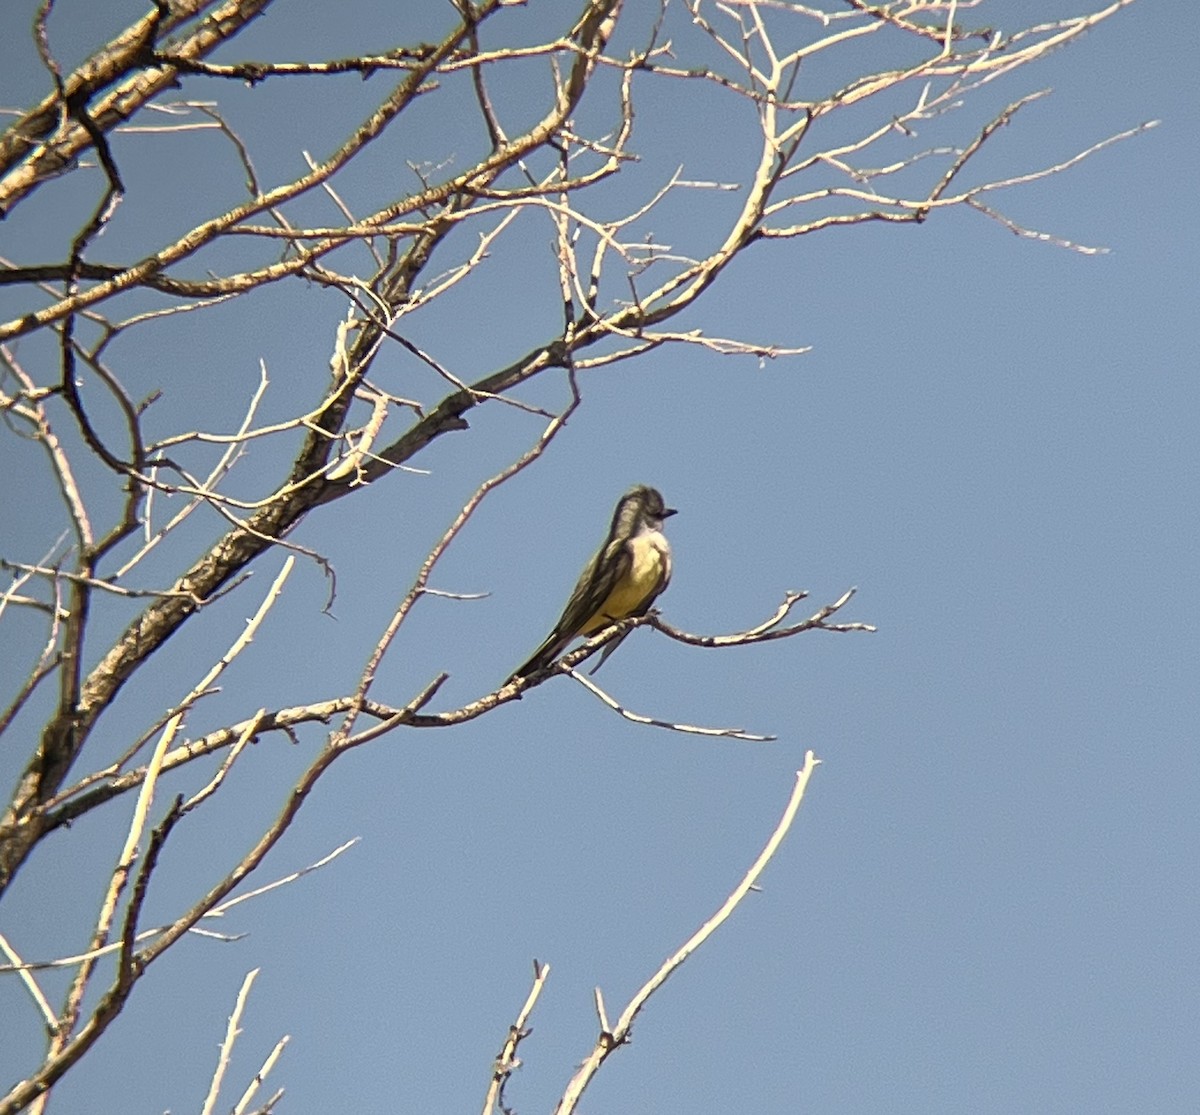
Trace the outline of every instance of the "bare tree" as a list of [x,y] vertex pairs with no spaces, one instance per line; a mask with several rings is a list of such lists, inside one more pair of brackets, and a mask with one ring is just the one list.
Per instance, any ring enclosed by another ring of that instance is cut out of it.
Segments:
[[[491,493],[540,456],[587,397],[587,374],[673,344],[759,360],[800,353],[766,338],[718,337],[694,326],[690,312],[735,259],[846,225],[925,222],[947,208],[969,209],[1020,234],[1086,253],[1094,249],[1018,225],[997,208],[1000,191],[1057,173],[1136,129],[1084,141],[1055,164],[980,180],[976,155],[1040,93],[1025,94],[981,122],[969,110],[987,86],[1041,60],[1133,2],[1117,0],[1086,15],[1004,33],[975,23],[982,0],[833,3],[577,0],[574,21],[540,10],[534,26],[518,0],[452,0],[435,39],[341,59],[228,61],[270,0],[165,0],[72,70],[55,60],[52,0],[41,0],[31,33],[48,78],[44,99],[15,116],[0,139],[0,212],[9,231],[20,227],[41,193],[52,195],[58,227],[39,224],[21,258],[0,258],[0,405],[14,453],[38,453],[59,503],[27,502],[24,530],[5,530],[0,621],[41,624],[33,658],[6,653],[0,729],[23,763],[0,823],[0,896],[42,840],[93,810],[125,810],[128,831],[97,910],[79,909],[90,940],[78,956],[52,961],[74,973],[65,1001],[53,1006],[37,981],[45,959],[6,939],[6,978],[23,980],[50,1033],[42,1063],[26,1066],[0,1110],[44,1109],[51,1089],[101,1037],[158,958],[213,915],[257,892],[238,890],[256,872],[328,768],[345,752],[403,729],[447,727],[480,717],[558,674],[570,673],[625,717],[665,723],[625,708],[573,669],[632,626],[650,625],[667,637],[710,647],[772,640],[812,630],[868,630],[839,616],[851,592],[796,621],[803,594],[787,594],[774,614],[731,637],[687,634],[654,615],[609,627],[547,669],[449,709],[436,706],[446,675],[433,663],[424,684],[399,700],[379,697],[376,675],[403,624],[433,588],[430,575]],[[282,708],[234,691],[243,711],[219,729],[189,737],[186,719],[249,644],[299,560],[316,563],[331,579],[364,577],[289,539],[300,522],[421,464],[424,453],[482,409],[540,428],[519,454],[490,476],[465,437],[451,442],[476,488],[408,577],[408,589],[368,647],[355,685]],[[321,384],[303,369],[285,392],[245,337],[239,350],[258,370],[247,384],[242,361],[212,360],[213,398],[246,400],[235,424],[175,402],[169,375],[149,388],[131,353],[141,337],[164,355],[213,334],[230,303],[264,298],[283,284],[297,299],[316,288],[341,306]],[[282,807],[265,809],[256,845],[169,925],[146,928],[142,909],[164,846],[198,809],[215,809],[230,772],[251,741],[313,728],[322,739]],[[424,318],[460,296],[495,251],[524,228],[541,226],[556,246],[531,288],[527,343],[466,376],[417,337]],[[246,571],[274,551],[287,555],[248,623],[184,694],[160,699],[151,722],[120,729],[121,755],[91,758],[95,729],[126,688],[154,684],[146,667],[173,653],[172,639],[227,595],[255,596]],[[731,175],[700,182],[684,167],[649,184],[636,176],[639,127],[679,88],[732,100],[746,128],[729,137]],[[261,115],[297,149],[317,145],[270,91],[289,82],[376,95],[369,108],[296,177],[256,169],[269,155],[251,125]],[[599,998],[600,1038],[560,1105],[570,1111],[594,1070],[626,1039],[643,994],[610,1026]],[[386,138],[431,103],[438,104],[437,144],[399,160]],[[655,222],[684,196],[716,199],[688,242],[666,243]],[[484,1110],[496,1110],[546,968],[538,966],[533,993],[498,1059]],[[399,354],[424,373],[417,398],[397,396],[372,375],[382,354]],[[168,151],[201,144],[214,169],[202,186],[180,191]],[[212,755],[218,762],[192,793],[172,781]],[[738,730],[666,723],[672,730],[746,736]],[[246,1111],[275,1054],[234,1110]],[[924,133],[956,137],[927,147]],[[222,1068],[204,1110],[217,1102]]]

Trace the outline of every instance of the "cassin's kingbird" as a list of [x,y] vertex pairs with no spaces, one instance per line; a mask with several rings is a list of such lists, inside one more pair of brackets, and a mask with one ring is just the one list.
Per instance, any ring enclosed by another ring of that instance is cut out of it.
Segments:
[[[556,626],[527,662],[507,680],[526,677],[551,663],[576,636],[588,637],[620,620],[644,615],[667,586],[671,573],[671,550],[662,530],[664,519],[677,513],[666,506],[658,490],[641,484],[630,489],[618,502],[605,542],[585,568]],[[593,673],[625,638],[624,634],[606,645]]]

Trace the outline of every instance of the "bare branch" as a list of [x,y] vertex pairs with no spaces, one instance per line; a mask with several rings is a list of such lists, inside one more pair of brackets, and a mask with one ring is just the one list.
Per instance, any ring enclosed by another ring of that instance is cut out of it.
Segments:
[[584,1091],[611,1053],[630,1040],[633,1022],[651,997],[666,981],[722,924],[750,891],[785,837],[798,810],[809,780],[819,761],[812,751],[807,751],[804,768],[797,772],[794,787],[778,824],[760,853],[742,880],[722,905],[660,968],[634,995],[611,1030],[603,1026],[596,1043],[570,1081],[555,1110],[557,1115],[567,1115],[575,1110]]
[[492,1115],[498,1106],[503,1110],[504,1089],[511,1075],[522,1064],[516,1053],[520,1044],[532,1032],[526,1026],[550,972],[550,964],[541,964],[535,959],[533,963],[534,979],[528,996],[509,1032],[501,1049],[493,1063],[492,1077],[482,1110],[483,1115]]
[[212,1115],[237,1037],[240,1033],[240,1023],[251,988],[260,970],[256,968],[247,973],[238,993],[234,1008],[229,1018],[225,1035],[221,1045],[219,1057],[210,1082],[209,1092],[201,1110],[203,1115]]
[[770,742],[776,740],[776,735],[756,735],[737,728],[708,728],[662,720],[635,713],[623,707],[613,698],[599,687],[589,678],[575,670],[569,670],[570,675],[604,703],[624,718],[635,723],[664,728],[687,734],[694,734],[712,737],[732,738],[755,742]]

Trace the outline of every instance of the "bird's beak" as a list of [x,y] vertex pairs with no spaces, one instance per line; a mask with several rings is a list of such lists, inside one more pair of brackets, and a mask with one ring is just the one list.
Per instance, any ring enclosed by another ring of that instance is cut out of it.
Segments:
[[665,508],[662,514],[662,518],[666,518],[677,514],[677,509]]

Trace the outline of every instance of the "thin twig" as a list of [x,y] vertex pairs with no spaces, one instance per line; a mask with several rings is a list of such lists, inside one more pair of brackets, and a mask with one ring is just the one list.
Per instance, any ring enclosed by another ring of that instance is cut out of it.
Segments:
[[210,1081],[210,1087],[201,1111],[201,1115],[212,1115],[219,1095],[221,1085],[230,1061],[235,1043],[240,1031],[240,1022],[253,984],[261,969],[256,968],[248,972],[244,979],[237,996],[234,1008],[229,1018],[224,1038],[221,1044],[218,1061]]
[[804,766],[796,775],[795,783],[782,815],[770,837],[742,880],[716,912],[673,954],[660,967],[634,995],[611,1030],[602,1024],[596,1043],[570,1081],[555,1110],[556,1115],[568,1115],[575,1110],[583,1093],[609,1055],[630,1039],[633,1022],[651,997],[666,981],[723,923],[751,890],[787,834],[798,810],[810,777],[820,762],[811,750],[806,753]]

